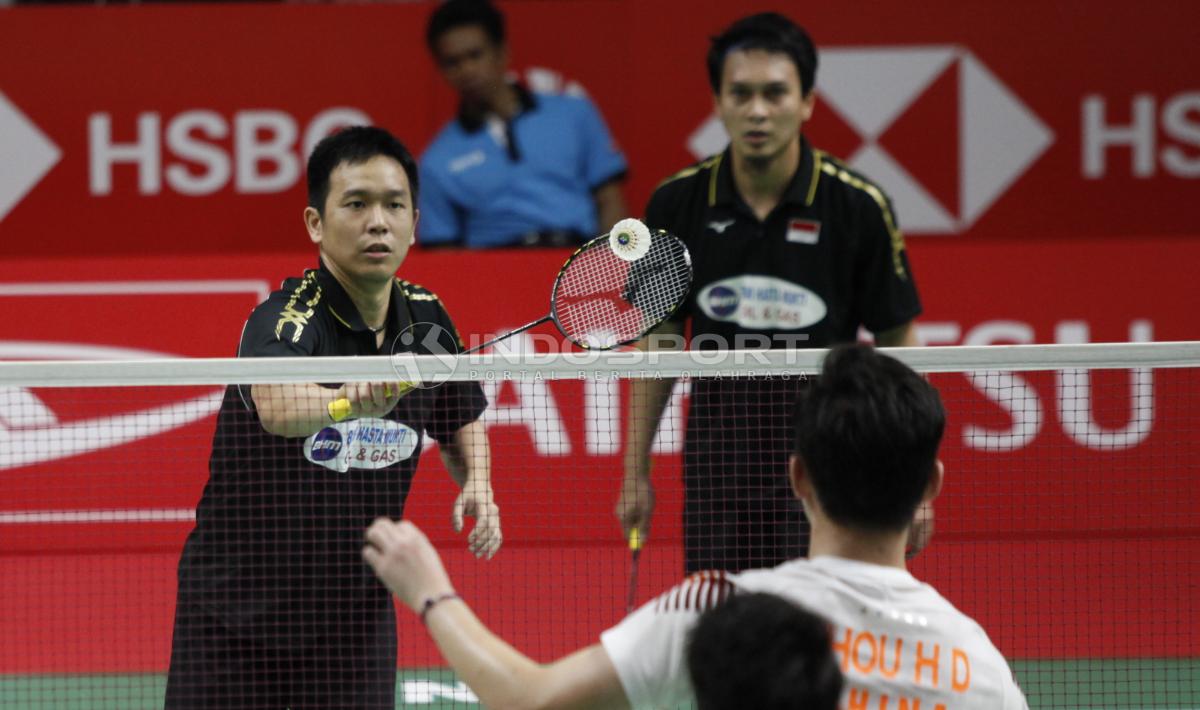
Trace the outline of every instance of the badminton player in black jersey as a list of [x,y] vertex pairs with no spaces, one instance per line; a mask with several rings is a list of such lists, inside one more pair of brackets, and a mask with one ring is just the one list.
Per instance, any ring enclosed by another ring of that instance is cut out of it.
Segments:
[[[644,219],[651,229],[665,229],[685,240],[696,272],[690,295],[672,319],[643,342],[644,347],[682,346],[685,329],[690,323],[689,347],[699,350],[822,347],[855,341],[861,326],[873,333],[878,346],[917,345],[912,321],[922,311],[903,240],[889,198],[873,182],[810,144],[801,131],[815,109],[816,50],[806,32],[786,17],[771,12],[741,18],[712,40],[707,66],[717,111],[730,137],[729,148],[668,178],[654,191]],[[702,380],[693,381],[684,451],[685,508],[683,522],[686,570],[735,570],[772,565],[806,554],[807,520],[780,473],[786,468],[792,406],[800,381]],[[615,512],[627,536],[634,527],[645,542],[654,501],[649,462],[650,445],[673,384],[671,380],[632,381],[622,486]],[[919,547],[930,527],[921,523],[914,538]]]
[[[490,453],[480,416],[487,402],[476,383],[450,382],[429,389],[382,383],[230,386],[219,412],[210,461],[210,475],[180,562],[176,617],[166,699],[167,708],[394,708],[397,650],[393,602],[360,558],[362,529],[378,516],[401,517],[426,434],[438,440],[447,469],[462,489],[451,511],[457,529],[466,515],[476,518],[467,543],[476,556],[491,557],[502,543],[499,516],[490,481]],[[242,334],[238,357],[380,355],[398,349],[429,353],[458,345],[453,324],[437,295],[395,276],[412,243],[417,220],[418,179],[415,162],[403,145],[381,128],[355,127],[334,134],[317,145],[308,163],[309,204],[303,218],[319,254],[318,267],[288,281],[252,312]]]

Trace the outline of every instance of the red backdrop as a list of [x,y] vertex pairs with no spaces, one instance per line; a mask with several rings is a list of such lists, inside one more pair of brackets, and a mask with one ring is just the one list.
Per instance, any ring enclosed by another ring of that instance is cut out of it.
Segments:
[[[5,315],[4,353],[122,347],[190,356],[230,356],[245,314],[279,280],[314,263],[300,222],[305,135],[356,115],[386,125],[419,150],[453,111],[453,97],[434,74],[421,38],[429,3],[390,5],[255,5],[22,8],[0,11],[0,312]],[[824,51],[812,140],[836,154],[879,167],[898,202],[926,310],[921,322],[927,340],[948,343],[1163,340],[1194,339],[1200,217],[1190,208],[1200,161],[1200,87],[1178,62],[1200,39],[1200,5],[1178,2],[1077,7],[941,2],[806,5],[802,19]],[[1156,377],[1152,430],[1145,440],[1115,456],[1086,449],[1063,431],[1051,378],[1029,378],[1043,424],[1020,455],[1044,459],[1059,487],[1034,478],[1001,479],[1012,454],[973,452],[971,466],[989,473],[987,498],[978,498],[969,478],[951,479],[936,554],[917,566],[992,631],[1005,651],[1018,657],[1196,656],[1195,599],[1171,593],[1195,578],[1194,478],[1162,479],[1157,519],[1114,514],[1106,494],[1137,495],[1126,483],[1155,461],[1195,460],[1194,378]],[[0,525],[0,564],[23,582],[1,588],[0,671],[161,670],[169,638],[173,567],[187,523],[92,524]],[[552,70],[594,96],[631,161],[630,203],[639,207],[659,179],[692,160],[689,143],[711,114],[703,61],[706,35],[762,3],[608,0],[542,1],[507,2],[515,68]],[[623,571],[623,554],[611,518],[617,459],[588,456],[588,471],[613,471],[582,497],[556,486],[510,485],[531,470],[568,480],[561,457],[513,469],[498,488],[510,544],[498,561],[482,570],[452,554],[489,620],[512,638],[540,638],[543,658],[590,640],[620,613],[620,604],[594,603],[609,613],[579,621],[569,607],[623,596],[621,574],[607,574],[570,600],[512,580],[546,567],[536,533],[552,525],[564,558]],[[0,477],[0,513],[33,510],[172,509],[193,507],[202,484],[210,418],[119,447],[4,471]],[[400,273],[441,293],[465,334],[496,332],[542,315],[562,252],[417,253]],[[642,585],[643,597],[675,579],[678,498],[664,497]],[[461,546],[446,525],[449,485],[440,476],[422,476],[410,513],[452,550]],[[1014,420],[957,378],[949,441],[960,441],[966,426],[1008,427]],[[60,420],[115,413],[101,397],[77,409],[79,393],[35,391]],[[168,483],[120,465],[133,452],[182,450]],[[579,383],[556,385],[570,445],[580,448]],[[1013,616],[1068,600],[1045,632],[1014,624]],[[529,455],[530,436],[521,428],[497,427],[498,450]],[[1069,570],[1092,554],[1109,573],[1105,579],[1071,580]],[[152,393],[119,406],[139,410],[201,392]],[[1121,608],[1120,625],[1095,626],[1084,610]],[[406,663],[437,662],[432,649],[406,647]],[[1059,493],[1080,497],[1066,515],[1050,505]],[[1128,402],[1114,394],[1112,422],[1119,427]],[[144,596],[134,605],[119,603],[132,588]],[[1010,579],[1022,564],[1035,584]],[[129,652],[106,656],[112,637]],[[1106,391],[1125,392],[1119,372]],[[1125,535],[1117,554],[1106,539]],[[1137,597],[1142,582],[1159,591]],[[406,644],[423,637],[408,627]]]

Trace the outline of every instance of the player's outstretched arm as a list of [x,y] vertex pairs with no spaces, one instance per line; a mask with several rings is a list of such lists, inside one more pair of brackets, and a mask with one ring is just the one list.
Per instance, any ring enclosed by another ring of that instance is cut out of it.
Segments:
[[[636,379],[630,380],[630,398],[626,413],[626,442],[623,462],[624,474],[615,513],[627,540],[632,529],[637,528],[642,542],[648,539],[650,521],[654,506],[654,495],[650,477],[650,451],[662,414],[671,395],[675,379]],[[667,321],[636,345],[641,350],[682,349],[683,325],[677,322]]]
[[475,524],[468,536],[468,545],[471,552],[478,557],[491,558],[499,549],[503,540],[500,523],[500,516],[491,483],[491,461],[490,446],[484,425],[478,420],[461,427],[455,434],[453,440],[444,444],[441,448],[442,460],[453,480],[462,488],[455,501],[452,512],[452,521],[455,531],[462,532],[464,517],[474,517]]
[[538,664],[491,632],[457,596],[437,552],[418,528],[407,520],[398,523],[379,518],[367,531],[363,557],[382,581],[408,608],[421,615],[432,637],[447,661],[488,708],[574,708],[629,707],[614,666],[601,646],[592,645],[547,665]]
[[263,427],[267,432],[286,437],[306,437],[337,421],[354,418],[371,417],[382,417],[392,410],[400,399],[412,386],[405,383],[347,383],[336,390],[313,384],[294,384],[252,385],[251,396]]

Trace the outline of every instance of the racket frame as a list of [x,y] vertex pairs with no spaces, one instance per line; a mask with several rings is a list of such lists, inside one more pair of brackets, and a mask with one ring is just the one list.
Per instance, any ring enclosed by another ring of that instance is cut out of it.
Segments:
[[538,319],[486,341],[463,352],[464,355],[476,352],[512,336],[528,330],[548,321],[553,323],[560,333],[578,347],[587,350],[607,350],[637,342],[656,327],[670,318],[686,301],[694,274],[690,253],[684,244],[677,237],[662,229],[652,230],[652,238],[668,238],[680,242],[684,261],[686,265],[689,288],[685,289],[670,311],[651,326],[632,338],[617,342],[596,346],[581,342],[571,336],[562,325],[558,317],[556,305],[563,275],[575,259],[588,250],[595,248],[612,248],[607,245],[608,233],[595,237],[574,251],[565,261],[556,275],[550,297],[550,313]]

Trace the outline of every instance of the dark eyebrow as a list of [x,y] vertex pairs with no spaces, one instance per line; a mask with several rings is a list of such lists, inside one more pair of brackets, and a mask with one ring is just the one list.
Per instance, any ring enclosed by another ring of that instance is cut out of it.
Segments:
[[776,80],[761,82],[739,81],[730,81],[730,87],[743,88],[754,88],[758,87],[769,88],[786,88],[788,85],[788,81]]
[[[345,190],[342,194],[342,199],[346,199],[352,197],[368,197],[377,194],[372,191],[364,188],[352,188]],[[389,190],[381,193],[384,198],[403,198],[408,196],[407,190]]]

